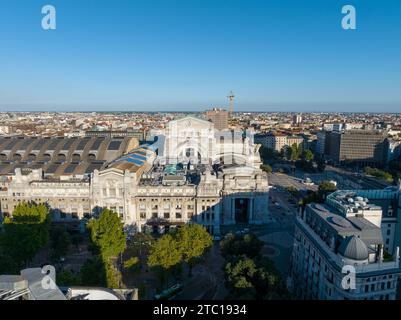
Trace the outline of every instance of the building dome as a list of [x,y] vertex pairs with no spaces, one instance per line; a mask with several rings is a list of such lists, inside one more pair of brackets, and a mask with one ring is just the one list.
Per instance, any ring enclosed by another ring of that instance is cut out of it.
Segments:
[[340,254],[346,258],[354,260],[359,260],[359,261],[368,259],[369,254],[368,253],[368,249],[365,243],[359,238],[355,236],[350,236],[352,237],[347,237],[340,245],[338,250]]

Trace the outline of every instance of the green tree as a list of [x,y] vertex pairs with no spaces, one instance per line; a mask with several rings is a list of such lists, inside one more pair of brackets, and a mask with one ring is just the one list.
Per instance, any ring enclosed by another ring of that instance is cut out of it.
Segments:
[[257,238],[257,236],[251,233],[247,234],[242,237],[238,237],[231,233],[230,233],[220,242],[220,246],[222,255],[226,257],[230,256],[234,256],[245,255],[251,258],[255,257],[259,255],[263,246],[263,242]]
[[272,173],[272,167],[270,165],[266,164],[262,164],[260,168],[265,172],[268,173]]
[[82,267],[80,273],[81,281],[82,285],[87,286],[92,286],[107,287],[106,273],[105,264],[100,256],[95,256],[94,258],[88,259]]
[[301,152],[301,150],[299,146],[295,143],[291,145],[291,146],[286,148],[286,156],[287,160],[294,161],[298,160],[300,156]]
[[115,289],[116,288],[121,288],[122,286],[122,275],[120,271],[115,268],[113,264],[109,261],[105,261],[106,279],[106,284],[107,288]]
[[191,274],[192,269],[195,264],[197,258],[200,258],[204,254],[205,250],[212,246],[213,242],[211,235],[208,233],[204,227],[198,224],[193,224],[189,225],[186,225],[180,228],[176,234],[176,238],[178,242],[178,246],[181,253],[182,258],[189,266],[189,274]]
[[324,157],[322,155],[318,154],[317,154],[315,158],[315,160],[317,164],[317,169],[319,172],[323,172],[325,169],[325,164]]
[[63,270],[56,273],[56,282],[58,286],[77,286],[81,285],[81,281],[80,276],[79,274],[75,274],[69,270]]
[[4,220],[4,233],[2,236],[3,249],[6,254],[10,256],[17,269],[26,266],[34,257],[43,246],[48,242],[49,236],[50,217],[48,208],[44,205],[38,205],[31,203],[22,202],[16,206],[16,207],[11,218],[7,216]]
[[314,155],[311,151],[307,149],[302,152],[301,158],[304,160],[308,161],[312,161],[314,157]]
[[102,257],[106,260],[123,252],[126,248],[126,238],[123,229],[123,224],[120,219],[116,213],[108,209],[104,209],[100,214],[99,219],[94,219],[90,220],[88,224],[88,228],[90,232],[90,236],[93,243],[99,250]]
[[181,252],[179,246],[179,244],[171,235],[167,234],[162,237],[151,247],[149,256],[148,257],[148,265],[151,267],[156,267],[158,266],[166,270],[180,263],[182,260]]
[[261,158],[264,164],[270,160],[274,160],[278,158],[279,154],[275,150],[268,148],[262,146],[259,151]]
[[390,183],[394,182],[393,181],[393,178],[391,174],[387,172],[376,168],[367,167],[366,166],[364,170],[365,174],[373,176],[379,179],[384,180]]
[[323,181],[319,184],[318,191],[318,198],[321,200],[318,202],[322,202],[326,199],[327,195],[337,190],[337,188],[335,184],[329,181]]
[[300,192],[297,188],[293,186],[290,186],[285,189],[294,196],[296,197],[299,196]]
[[54,261],[55,261],[66,255],[70,246],[71,242],[69,233],[63,228],[53,228],[51,231],[51,256]]
[[1,243],[1,238],[0,241],[0,275],[7,274],[16,274],[19,272],[13,258],[5,251]]
[[268,300],[279,299],[289,299],[290,296],[279,274],[271,260],[265,259],[254,260],[243,255],[241,256],[237,256],[231,261],[226,264],[225,269],[225,273],[227,286],[230,292],[229,298],[238,299],[264,299]]
[[124,264],[123,264],[125,269],[130,271],[131,272],[138,272],[140,269],[140,261],[138,257],[132,257],[125,261],[124,260]]
[[148,258],[148,265],[154,269],[162,287],[173,271],[173,269],[178,267],[182,262],[182,258],[181,253],[178,242],[173,236],[169,234],[165,234],[157,241],[152,245]]
[[79,246],[83,241],[83,236],[80,234],[75,234],[71,236],[71,242],[78,250]]

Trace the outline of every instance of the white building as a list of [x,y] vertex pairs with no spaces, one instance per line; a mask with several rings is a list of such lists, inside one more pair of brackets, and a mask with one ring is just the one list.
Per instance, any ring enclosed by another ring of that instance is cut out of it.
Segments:
[[[139,231],[150,230],[163,232],[167,228],[190,222],[204,224],[211,233],[218,234],[222,225],[229,225],[237,223],[261,224],[268,222],[268,185],[267,176],[260,168],[259,146],[254,144],[251,137],[243,136],[242,132],[225,131],[217,132],[211,122],[191,117],[187,117],[170,123],[164,131],[160,131],[153,145],[141,145],[99,167],[93,167],[93,171],[83,176],[70,176],[46,177],[40,165],[38,169],[17,168],[14,174],[8,176],[1,182],[0,197],[2,214],[11,215],[16,205],[22,201],[34,201],[40,203],[48,203],[52,209],[55,221],[75,224],[77,228],[82,227],[81,219],[98,213],[100,209],[106,207],[118,213],[125,224],[133,226]],[[75,150],[70,150],[70,154],[76,154]],[[90,153],[97,154],[95,149]]]
[[[397,280],[400,273],[399,264],[399,247],[394,244],[396,238],[395,233],[396,224],[377,206],[368,204],[366,198],[368,194],[363,195],[364,191],[353,192],[347,191],[338,191],[329,196],[325,204],[308,204],[296,219],[295,238],[291,264],[291,275],[289,279],[289,286],[296,297],[303,299],[326,299],[330,300],[345,299],[395,299]],[[388,190],[386,195],[380,193],[380,197],[394,195],[398,190]],[[374,197],[375,192],[371,189],[369,196]],[[394,242],[383,241],[388,238]],[[376,190],[377,196],[381,190]]]

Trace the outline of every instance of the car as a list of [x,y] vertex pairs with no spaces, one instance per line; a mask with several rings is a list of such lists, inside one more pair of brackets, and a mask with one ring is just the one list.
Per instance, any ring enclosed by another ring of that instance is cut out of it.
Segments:
[[222,237],[218,235],[216,235],[213,237],[214,241],[221,241],[222,239]]

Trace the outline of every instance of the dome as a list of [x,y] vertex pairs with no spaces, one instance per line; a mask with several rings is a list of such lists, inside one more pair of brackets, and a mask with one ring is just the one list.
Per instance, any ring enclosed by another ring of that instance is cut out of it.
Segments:
[[352,237],[347,237],[340,245],[338,250],[340,254],[346,258],[348,258],[354,260],[364,260],[368,259],[369,254],[368,253],[368,249],[365,243],[359,238],[355,236],[350,236]]

